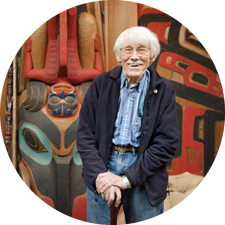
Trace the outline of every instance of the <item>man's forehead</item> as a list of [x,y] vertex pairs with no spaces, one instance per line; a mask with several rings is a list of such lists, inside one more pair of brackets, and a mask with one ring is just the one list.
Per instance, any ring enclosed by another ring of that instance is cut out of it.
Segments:
[[147,47],[147,44],[145,43],[133,42],[129,41],[125,41],[123,45],[123,47],[129,47],[127,46],[135,47],[133,46],[138,47],[144,46],[142,47]]

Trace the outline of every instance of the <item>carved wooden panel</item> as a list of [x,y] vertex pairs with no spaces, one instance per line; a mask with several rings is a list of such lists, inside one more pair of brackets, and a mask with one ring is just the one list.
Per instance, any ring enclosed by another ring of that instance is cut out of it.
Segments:
[[161,47],[161,53],[152,65],[160,75],[171,81],[175,88],[176,94],[176,100],[178,105],[177,110],[177,116],[179,125],[180,143],[174,160],[166,166],[170,175],[174,175],[187,172],[202,176],[206,175],[212,164],[216,156],[222,137],[224,125],[224,117],[225,113],[224,106],[224,97],[222,87],[218,73],[209,55],[199,40],[194,35],[191,31],[172,17],[156,9],[142,4],[138,4],[138,25],[148,27],[159,39]]

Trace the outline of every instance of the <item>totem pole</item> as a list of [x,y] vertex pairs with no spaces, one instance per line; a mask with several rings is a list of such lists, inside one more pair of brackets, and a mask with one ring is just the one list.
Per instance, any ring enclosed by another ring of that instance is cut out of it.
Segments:
[[[89,49],[90,54],[93,54],[93,68],[82,68],[81,65],[78,52],[77,33],[77,9],[74,7],[55,16],[48,21],[48,36],[45,63],[44,68],[33,68],[34,60],[32,57],[32,41],[29,37],[26,43],[26,55],[24,73],[25,78],[30,79],[25,90],[21,94],[19,100],[18,134],[19,146],[19,152],[21,159],[19,166],[19,172],[24,181],[37,196],[50,206],[65,214],[81,220],[85,220],[86,208],[86,197],[85,199],[86,187],[82,178],[82,163],[76,145],[76,133],[79,120],[79,112],[86,92],[93,79],[98,75],[103,72],[99,49],[99,42],[98,33],[94,33],[93,45],[93,49]],[[95,23],[94,18],[91,14],[83,13],[79,19],[81,20],[87,17],[90,23]]]
[[10,190],[9,185],[9,178],[10,158],[10,149],[11,143],[12,125],[12,91],[13,73],[12,68],[13,64],[13,60],[9,60],[8,70],[7,83],[7,91],[6,108],[5,127],[5,144],[4,159],[3,163],[4,169],[4,179],[3,184],[4,204],[4,225],[8,225],[9,201],[9,194]]

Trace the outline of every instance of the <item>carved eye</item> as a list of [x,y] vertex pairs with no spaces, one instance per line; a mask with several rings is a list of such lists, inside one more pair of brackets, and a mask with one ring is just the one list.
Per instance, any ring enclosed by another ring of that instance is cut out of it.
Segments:
[[209,78],[204,74],[195,72],[192,77],[192,81],[193,81],[199,84],[200,85],[205,86],[207,87],[209,83]]
[[50,103],[55,104],[59,102],[60,101],[60,97],[56,96],[52,96],[52,98],[50,95],[49,101]]
[[76,96],[67,96],[65,99],[66,102],[70,104],[71,104],[75,103],[76,99]]
[[36,133],[33,131],[27,128],[24,128],[22,132],[22,135],[26,143],[30,148],[36,152],[42,152],[47,151],[40,141]]

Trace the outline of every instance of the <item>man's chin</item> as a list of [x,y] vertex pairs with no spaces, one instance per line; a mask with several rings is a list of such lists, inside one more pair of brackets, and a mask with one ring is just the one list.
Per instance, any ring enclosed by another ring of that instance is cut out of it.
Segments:
[[129,72],[131,73],[127,73],[126,76],[131,78],[140,79],[143,75],[143,73],[138,72],[140,73]]

